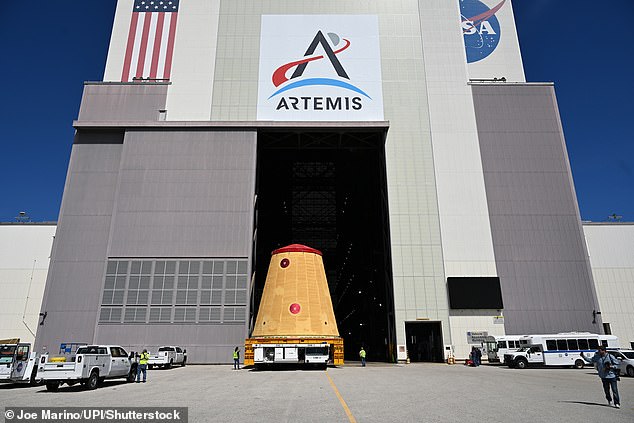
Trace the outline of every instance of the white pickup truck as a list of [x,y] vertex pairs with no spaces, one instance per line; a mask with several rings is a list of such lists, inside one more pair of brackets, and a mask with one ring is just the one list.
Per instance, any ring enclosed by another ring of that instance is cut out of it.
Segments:
[[65,383],[70,386],[79,383],[90,389],[94,389],[106,379],[125,378],[129,382],[134,382],[136,375],[137,364],[122,347],[106,345],[87,345],[77,349],[76,355],[69,362],[64,358],[49,358],[48,352],[42,356],[39,361],[37,377],[42,379],[49,391],[57,391],[60,385]]
[[177,346],[160,346],[156,354],[151,354],[148,362],[148,366],[150,369],[154,367],[164,367],[169,369],[174,365],[178,364],[185,367],[187,358],[186,351]]

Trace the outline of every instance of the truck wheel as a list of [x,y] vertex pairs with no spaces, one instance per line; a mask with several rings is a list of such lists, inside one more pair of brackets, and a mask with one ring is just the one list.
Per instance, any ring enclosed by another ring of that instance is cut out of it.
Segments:
[[138,368],[135,367],[131,368],[129,373],[126,379],[128,383],[132,383],[135,382],[137,373],[137,369]]
[[626,372],[629,377],[634,377],[634,368],[633,366],[629,366],[626,368]]
[[37,367],[34,367],[34,368],[31,374],[29,382],[30,386],[37,386],[42,384],[42,380],[40,379],[39,381],[37,378]]
[[165,365],[166,369],[171,369],[173,364],[173,362],[171,359],[169,363]]
[[583,360],[579,359],[575,361],[574,368],[579,369],[583,369],[585,364],[585,362]]
[[87,389],[92,390],[96,389],[99,384],[99,378],[98,373],[97,371],[93,371],[90,375],[90,376],[86,384]]
[[528,364],[527,360],[522,358],[523,359],[520,359],[516,360],[515,367],[517,367],[519,369],[525,369],[528,365]]
[[59,388],[59,382],[47,382],[46,385],[47,390],[53,392],[57,392]]

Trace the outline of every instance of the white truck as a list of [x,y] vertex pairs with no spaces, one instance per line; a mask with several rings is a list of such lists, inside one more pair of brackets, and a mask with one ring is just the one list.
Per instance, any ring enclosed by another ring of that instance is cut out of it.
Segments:
[[175,365],[185,366],[187,358],[186,351],[180,347],[176,346],[162,346],[158,348],[158,352],[154,354],[150,354],[150,357],[148,361],[148,368],[159,367],[170,368]]
[[600,345],[610,348],[618,348],[619,342],[617,336],[593,334],[588,332],[569,332],[565,333],[538,335],[525,335],[520,340],[520,349],[514,352],[509,352],[504,355],[504,363],[513,368],[524,369],[530,365],[549,366],[570,366],[580,369],[587,363],[579,356],[581,352],[585,354],[594,353]]
[[128,356],[127,352],[122,347],[113,345],[87,345],[77,349],[76,355],[69,361],[64,357],[49,357],[48,353],[43,354],[39,360],[38,377],[42,379],[49,391],[57,391],[60,385],[65,383],[71,386],[79,383],[89,389],[94,389],[106,379],[125,378],[129,382],[134,382],[136,375],[137,364],[132,355]]
[[31,345],[27,343],[20,343],[18,338],[10,339],[0,340],[0,383],[29,383],[33,385],[37,384],[37,358],[36,353],[31,351]]

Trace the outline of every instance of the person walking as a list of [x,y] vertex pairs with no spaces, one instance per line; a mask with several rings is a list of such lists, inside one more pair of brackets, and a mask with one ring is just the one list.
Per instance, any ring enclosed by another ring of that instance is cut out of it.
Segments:
[[364,367],[366,366],[366,352],[362,346],[359,352],[359,356],[361,360],[361,364],[363,368]]
[[474,348],[474,353],[475,361],[474,359],[475,367],[476,367],[480,366],[481,362],[482,353],[480,349],[476,347],[472,347]]
[[240,369],[239,364],[239,347],[235,347],[234,351],[233,352],[234,367],[233,370],[238,370]]
[[142,382],[144,383],[146,382],[147,366],[149,358],[149,354],[147,350],[148,349],[144,349],[142,353],[140,354],[139,359],[139,363],[137,369],[136,383],[140,383],[140,376],[142,372],[143,374],[143,378]]
[[[618,372],[619,360],[609,354],[604,346],[599,346],[598,350],[591,359],[586,358],[583,352],[579,354],[586,362],[597,365],[598,374],[601,379],[607,402],[608,400],[608,405],[612,405],[612,399],[614,402],[614,408],[620,408],[620,400],[617,383],[619,379]],[[613,392],[611,397],[610,390]]]

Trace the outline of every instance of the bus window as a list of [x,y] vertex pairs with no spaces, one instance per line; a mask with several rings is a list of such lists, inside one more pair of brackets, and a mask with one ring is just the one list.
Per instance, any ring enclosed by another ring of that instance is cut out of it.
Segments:
[[601,345],[607,348],[608,346],[608,341],[606,340],[601,340]]
[[596,339],[589,339],[589,349],[595,350],[598,349],[598,340]]
[[557,349],[561,351],[564,351],[568,349],[566,340],[564,339],[559,339],[555,342],[557,342]]
[[505,349],[507,348],[506,343],[506,341],[498,341],[497,345],[498,347],[498,349]]
[[576,339],[568,339],[568,349],[571,350],[577,350],[579,349],[578,342]]
[[589,348],[588,340],[586,339],[579,339],[578,342],[580,351],[581,350],[588,350]]
[[547,340],[546,342],[547,350],[557,350],[557,344],[555,340]]

